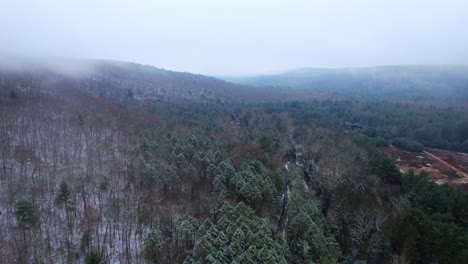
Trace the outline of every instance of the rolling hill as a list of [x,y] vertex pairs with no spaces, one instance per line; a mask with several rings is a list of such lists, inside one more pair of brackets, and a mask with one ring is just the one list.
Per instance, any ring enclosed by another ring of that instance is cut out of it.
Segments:
[[254,88],[235,84],[211,77],[198,74],[171,71],[149,66],[126,62],[98,60],[63,60],[51,63],[35,62],[16,62],[16,64],[0,64],[0,92],[5,93],[13,91],[20,93],[30,91],[57,94],[83,92],[91,96],[124,100],[129,97],[137,100],[175,102],[204,102],[215,101],[219,102],[228,101],[251,101],[274,100],[279,98],[279,93],[267,93],[265,89]]

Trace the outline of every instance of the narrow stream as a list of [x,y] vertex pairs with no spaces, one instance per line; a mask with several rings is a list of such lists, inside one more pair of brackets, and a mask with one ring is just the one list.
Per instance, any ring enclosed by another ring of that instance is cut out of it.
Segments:
[[294,164],[302,169],[304,173],[304,180],[308,188],[310,189],[311,179],[311,174],[314,169],[314,162],[310,160],[301,160],[302,153],[298,153],[298,146],[296,142],[292,139],[292,144],[294,151],[288,154],[288,161],[284,165],[285,170],[284,177],[285,183],[281,204],[282,205],[281,212],[277,228],[277,232],[283,234],[283,239],[287,240],[287,234],[288,212],[288,205],[291,198],[292,192],[290,185],[291,183],[289,172],[289,165]]
[[286,227],[288,219],[288,205],[290,200],[291,194],[290,184],[289,167],[290,162],[289,161],[284,165],[285,169],[285,173],[284,175],[285,181],[285,185],[284,190],[282,196],[282,206],[280,218],[278,222],[277,232],[281,232],[283,236],[283,239],[287,240],[286,239]]
[[298,155],[297,150],[297,144],[293,137],[291,137],[290,145],[293,147],[291,152],[290,150],[287,155],[288,156],[288,160],[284,165],[285,170],[284,177],[285,186],[283,191],[281,204],[282,204],[281,212],[279,222],[278,220],[277,232],[283,234],[283,239],[287,240],[287,232],[288,212],[288,208],[289,202],[291,198],[292,193],[291,186],[290,187],[291,182],[289,172],[289,164],[296,164]]

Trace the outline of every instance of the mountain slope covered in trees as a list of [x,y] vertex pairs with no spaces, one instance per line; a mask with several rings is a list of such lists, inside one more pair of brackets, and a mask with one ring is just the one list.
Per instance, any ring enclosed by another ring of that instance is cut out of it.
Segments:
[[2,86],[2,91],[15,93],[24,91],[26,93],[30,89],[35,92],[47,90],[48,93],[84,92],[94,97],[111,97],[116,100],[122,101],[129,97],[139,100],[151,101],[182,102],[186,101],[207,102],[223,101],[228,100],[240,102],[245,101],[249,102],[254,101],[276,100],[280,98],[278,93],[270,93],[263,89],[233,84],[219,79],[198,74],[170,71],[154,67],[132,63],[115,61],[95,60],[64,60],[52,63],[21,61],[12,66],[5,64],[0,64],[0,82]]
[[[380,124],[378,134],[390,123],[395,129],[390,136],[407,128],[418,129],[425,122],[415,122],[414,127],[398,125],[399,115],[368,119],[361,108],[366,102],[321,100],[287,101],[275,91],[265,94],[264,90],[235,85],[204,76],[172,72],[135,64],[96,61],[79,71],[68,69],[35,68],[2,70],[0,84],[0,261],[7,263],[299,263],[468,263],[467,194],[448,185],[437,185],[427,174],[401,173],[393,160],[384,155],[379,146],[379,140],[368,131],[349,131],[339,126],[358,117],[370,124]],[[463,109],[450,109],[451,119],[463,125]],[[446,108],[434,108],[431,113],[446,113]],[[456,140],[461,140],[456,132],[464,125],[454,127]],[[385,102],[389,110],[400,105]]]

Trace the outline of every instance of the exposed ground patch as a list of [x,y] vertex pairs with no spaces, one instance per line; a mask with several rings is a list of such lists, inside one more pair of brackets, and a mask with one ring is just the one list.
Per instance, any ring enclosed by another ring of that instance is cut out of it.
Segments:
[[393,146],[385,148],[385,153],[394,159],[395,159],[398,165],[403,172],[406,172],[412,168],[418,173],[422,171],[427,171],[435,181],[440,184],[447,183],[461,189],[468,191],[468,154],[451,151],[427,148],[422,153],[412,153]]

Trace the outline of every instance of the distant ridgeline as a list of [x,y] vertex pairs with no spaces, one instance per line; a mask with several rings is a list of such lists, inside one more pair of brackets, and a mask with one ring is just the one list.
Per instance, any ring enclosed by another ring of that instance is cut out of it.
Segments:
[[264,86],[288,89],[301,90],[305,92],[315,92],[327,97],[334,96],[339,98],[362,99],[382,99],[391,100],[436,102],[453,101],[463,104],[468,103],[468,65],[423,65],[419,66],[388,66],[364,68],[357,68],[323,69],[315,68],[287,71],[282,74],[247,77],[224,78],[235,83],[257,86]]

